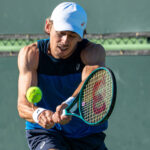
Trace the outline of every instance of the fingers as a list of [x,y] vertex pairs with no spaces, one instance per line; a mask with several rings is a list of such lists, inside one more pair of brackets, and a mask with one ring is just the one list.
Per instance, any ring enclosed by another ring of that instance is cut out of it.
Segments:
[[53,121],[56,123],[60,123],[62,121],[62,117],[61,119],[63,109],[65,109],[68,105],[64,103],[60,104],[62,105],[57,106],[56,111],[53,116]]
[[60,124],[64,125],[70,122],[72,118],[72,116],[68,116],[64,115],[66,116],[61,116],[61,120]]
[[48,129],[52,128],[55,124],[56,123],[62,124],[63,125],[69,123],[72,118],[71,116],[62,115],[62,112],[68,105],[64,103],[60,104],[62,105],[57,106],[56,111],[54,114],[52,111],[48,110],[43,111],[39,116],[38,119],[39,120],[38,124],[44,128]]
[[68,106],[67,104],[63,103],[61,105],[57,106],[56,111],[53,115],[52,118],[55,123],[58,123],[63,125],[69,123],[69,121],[70,121],[72,117],[70,116],[62,115],[63,110]]
[[53,117],[53,121],[56,123],[58,123],[64,125],[70,122],[72,118],[71,116],[60,116],[59,118],[57,113],[54,113],[52,119]]
[[49,129],[53,127],[55,123],[53,122],[52,118],[53,112],[49,110],[46,110],[44,111],[40,114],[38,118],[39,122],[38,121],[39,125],[40,125],[44,128]]

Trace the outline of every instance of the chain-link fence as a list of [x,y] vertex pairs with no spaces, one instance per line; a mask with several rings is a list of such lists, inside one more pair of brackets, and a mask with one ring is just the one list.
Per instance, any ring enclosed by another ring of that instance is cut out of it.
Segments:
[[[150,34],[148,33],[123,33],[121,34],[112,34],[98,35],[86,34],[85,37],[86,38],[95,43],[100,44],[105,48],[107,55],[150,55]],[[44,34],[34,35],[26,34],[28,35],[0,35],[0,51],[1,55],[4,54],[8,54],[12,55],[18,53],[19,50],[23,47],[30,44],[35,42],[40,39],[44,39],[49,37],[48,36]]]

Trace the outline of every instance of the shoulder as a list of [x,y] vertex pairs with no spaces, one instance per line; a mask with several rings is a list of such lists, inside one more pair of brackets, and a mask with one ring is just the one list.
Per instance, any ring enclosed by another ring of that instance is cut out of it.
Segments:
[[96,44],[92,42],[89,41],[86,45],[85,47],[81,52],[81,59],[85,65],[95,65],[104,66],[105,64],[105,57],[106,55],[105,50],[102,45],[98,44]]
[[31,44],[22,48],[19,53],[18,56],[18,65],[19,69],[24,68],[32,69],[35,68],[35,70],[38,65],[39,55],[39,51],[37,45],[37,43],[32,43],[34,44]]

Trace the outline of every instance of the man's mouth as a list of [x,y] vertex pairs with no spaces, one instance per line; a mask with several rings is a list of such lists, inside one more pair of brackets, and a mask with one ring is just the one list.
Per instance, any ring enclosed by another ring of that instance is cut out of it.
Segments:
[[58,46],[58,47],[61,51],[65,51],[69,48],[68,47],[64,47]]

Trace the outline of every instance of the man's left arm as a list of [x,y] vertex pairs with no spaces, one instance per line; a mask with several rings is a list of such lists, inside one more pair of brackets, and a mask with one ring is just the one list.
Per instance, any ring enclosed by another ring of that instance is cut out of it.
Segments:
[[106,54],[104,49],[101,45],[90,42],[88,42],[87,46],[82,50],[81,55],[81,59],[82,61],[85,65],[84,69],[83,67],[82,76],[82,81],[78,87],[73,94],[72,97],[76,97],[78,94],[82,86],[86,79],[90,74],[91,72],[97,68],[105,66],[105,60]]

